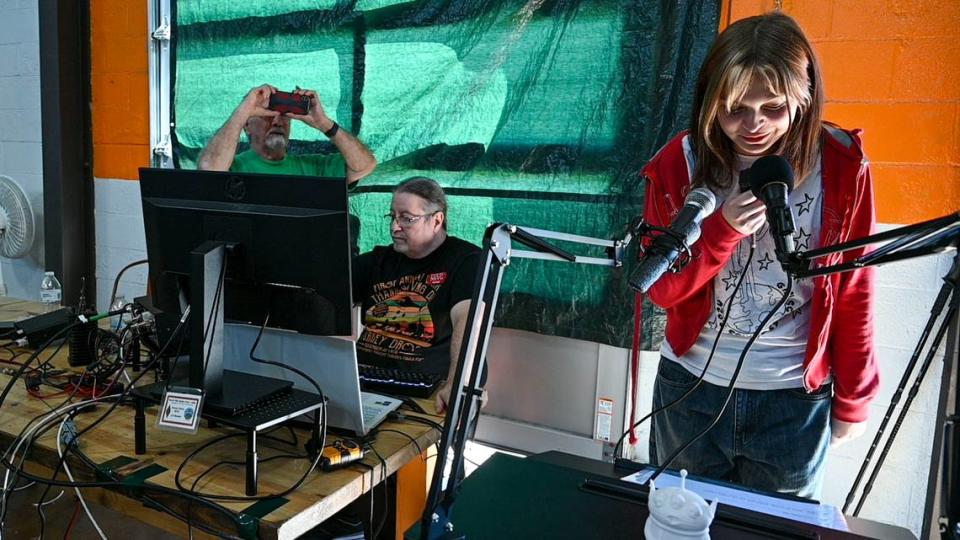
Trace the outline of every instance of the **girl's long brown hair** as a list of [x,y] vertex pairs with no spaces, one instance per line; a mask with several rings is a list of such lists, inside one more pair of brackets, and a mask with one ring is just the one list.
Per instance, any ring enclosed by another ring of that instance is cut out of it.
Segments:
[[763,82],[772,93],[786,96],[788,107],[799,110],[787,131],[770,151],[786,158],[793,168],[799,183],[815,164],[820,142],[821,119],[824,99],[820,66],[809,42],[796,22],[788,16],[780,13],[769,13],[736,21],[720,34],[711,48],[699,72],[690,123],[690,137],[696,160],[692,184],[724,191],[731,186],[736,159],[735,147],[719,126],[718,115],[722,107],[729,111],[737,104],[755,81]]

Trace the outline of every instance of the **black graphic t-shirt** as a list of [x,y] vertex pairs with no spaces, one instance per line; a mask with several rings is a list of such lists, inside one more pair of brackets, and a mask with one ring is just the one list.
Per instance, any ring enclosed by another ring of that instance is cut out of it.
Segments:
[[364,329],[357,343],[358,361],[362,364],[415,370],[446,375],[449,369],[452,326],[450,311],[457,302],[471,299],[480,249],[471,243],[450,236],[431,254],[421,259],[412,259],[395,251],[391,246],[378,246],[371,251],[355,258],[353,264],[353,298],[361,303]]

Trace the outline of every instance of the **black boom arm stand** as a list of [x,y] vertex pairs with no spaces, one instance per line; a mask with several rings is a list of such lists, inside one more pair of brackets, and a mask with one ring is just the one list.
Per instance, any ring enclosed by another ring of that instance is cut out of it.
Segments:
[[[792,274],[798,278],[820,276],[955,250],[952,267],[943,278],[944,282],[934,303],[925,326],[857,476],[847,496],[843,509],[844,514],[853,502],[860,484],[868,470],[894,412],[925,348],[927,352],[889,436],[882,449],[852,515],[858,515],[915,397],[945,335],[955,320],[960,302],[960,249],[960,212],[924,222],[895,229],[837,245],[795,254],[791,263]],[[960,519],[960,501],[952,500],[960,496],[949,492],[951,484],[956,485],[959,448],[952,444],[951,425],[944,413],[948,398],[950,376],[957,367],[957,351],[946,351],[943,368],[944,378],[948,383],[941,386],[937,419],[947,433],[936,431],[934,439],[934,450],[943,452],[945,480],[954,479],[943,483],[946,514],[940,521],[949,521],[949,526],[955,530]],[[889,242],[873,251],[852,261],[829,266],[809,267],[813,259],[882,242]],[[928,490],[927,515],[932,512],[932,501]],[[926,344],[932,332],[935,338],[927,349]],[[960,412],[957,408],[951,418],[955,420]],[[931,463],[932,479],[936,465]],[[941,325],[934,332],[938,319]],[[958,340],[952,339],[954,349]]]
[[[482,390],[478,389],[480,375],[483,369],[503,272],[512,257],[561,261],[612,266],[620,266],[628,240],[613,241],[495,223],[487,228],[484,238],[482,252],[484,256],[477,276],[469,314],[466,323],[467,333],[460,350],[451,393],[438,451],[438,456],[418,536],[411,537],[426,540],[450,540],[465,537],[456,533],[450,520],[452,508],[460,488],[463,474],[464,451],[474,413],[477,409]],[[607,258],[585,257],[574,255],[547,243],[542,238],[599,246],[607,249]],[[523,244],[537,251],[512,250],[512,242]],[[443,487],[443,475],[449,463],[450,474],[447,484]],[[469,368],[469,379],[465,385],[464,376]]]

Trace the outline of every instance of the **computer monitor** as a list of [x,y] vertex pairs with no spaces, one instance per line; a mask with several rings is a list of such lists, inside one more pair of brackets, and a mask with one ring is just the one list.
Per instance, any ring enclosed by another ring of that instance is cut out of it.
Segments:
[[187,385],[205,390],[207,405],[233,411],[289,385],[284,381],[256,379],[222,369],[223,319],[260,326],[269,312],[269,326],[315,335],[347,335],[351,333],[350,231],[345,179],[171,169],[141,168],[140,181],[152,301],[163,312],[180,314],[189,306],[190,356]]

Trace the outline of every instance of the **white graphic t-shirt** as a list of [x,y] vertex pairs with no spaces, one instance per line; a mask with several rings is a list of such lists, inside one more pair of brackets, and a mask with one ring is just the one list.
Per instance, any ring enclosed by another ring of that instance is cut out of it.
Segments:
[[[786,288],[787,277],[775,255],[774,240],[766,223],[759,231],[741,241],[724,267],[714,279],[714,303],[712,312],[693,347],[681,357],[674,354],[668,342],[664,341],[661,352],[665,357],[677,361],[692,373],[699,375],[704,368],[728,305],[732,302],[728,319],[704,380],[717,385],[728,385],[741,354],[749,339],[769,312],[781,299]],[[803,387],[802,361],[805,355],[810,321],[810,303],[814,288],[812,279],[795,280],[790,295],[755,342],[746,357],[736,384],[737,388],[766,390]],[[817,247],[820,232],[823,194],[820,159],[814,168],[787,197],[793,213],[796,231],[794,237],[797,251],[805,251]],[[725,199],[740,191],[735,182],[728,193],[717,194],[717,212]],[[750,166],[755,159],[743,156],[739,159],[741,170]],[[756,241],[753,259],[747,265],[751,246]],[[735,295],[736,284],[744,272],[742,284]]]

